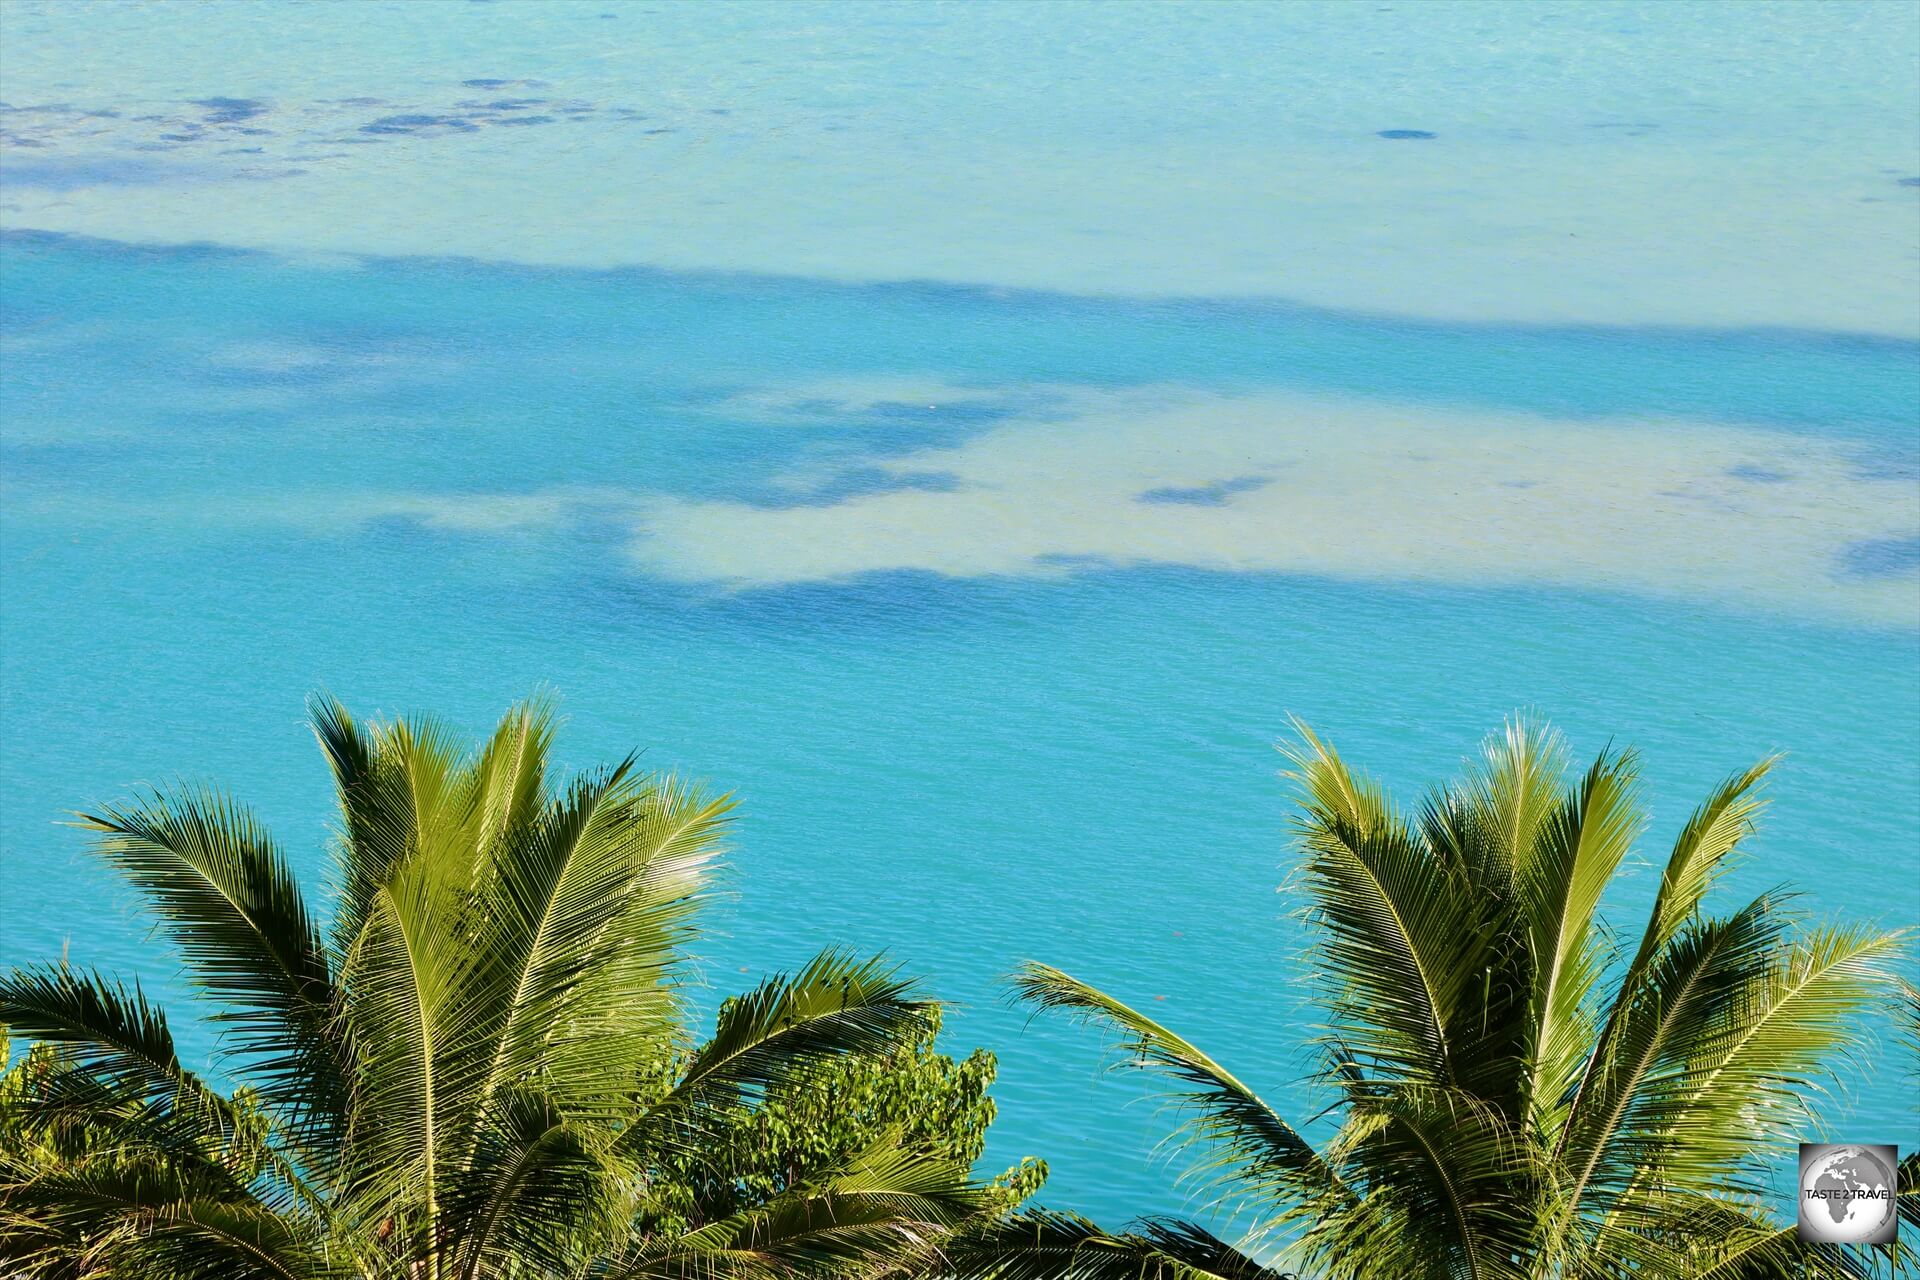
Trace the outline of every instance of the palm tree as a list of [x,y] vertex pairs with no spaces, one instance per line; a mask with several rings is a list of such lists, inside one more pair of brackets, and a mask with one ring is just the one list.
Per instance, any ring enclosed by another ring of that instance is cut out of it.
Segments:
[[1705,900],[1752,827],[1770,760],[1729,778],[1692,814],[1673,845],[1639,941],[1617,951],[1597,906],[1644,825],[1632,752],[1606,752],[1568,786],[1561,741],[1545,727],[1518,721],[1488,742],[1484,761],[1408,816],[1305,727],[1290,755],[1301,794],[1301,875],[1324,1008],[1317,1082],[1332,1098],[1339,1128],[1317,1146],[1217,1061],[1162,1024],[1060,970],[1031,963],[1014,982],[1019,998],[1116,1032],[1130,1064],[1170,1077],[1222,1210],[1255,1226],[1238,1247],[1191,1223],[1160,1220],[1118,1235],[1072,1215],[1030,1212],[1010,1218],[968,1248],[963,1272],[996,1280],[1273,1278],[1262,1247],[1275,1247],[1309,1274],[1350,1280],[1689,1277],[1700,1280],[1859,1275],[1893,1260],[1804,1248],[1768,1215],[1768,1169],[1817,1125],[1810,1105],[1826,1072],[1861,1045],[1860,1013],[1893,992],[1887,966],[1898,937],[1858,927],[1804,927],[1774,890],[1727,914],[1708,911]]
[[[686,958],[731,802],[625,762],[558,784],[547,776],[553,713],[540,702],[515,707],[476,752],[431,720],[361,726],[336,702],[315,700],[311,720],[338,787],[339,825],[330,921],[323,926],[267,832],[241,807],[213,792],[182,789],[83,817],[103,856],[130,879],[215,1013],[224,1072],[245,1086],[227,1095],[181,1064],[165,1015],[133,986],[63,963],[16,970],[0,981],[0,1022],[42,1043],[31,1086],[8,1113],[40,1136],[33,1156],[0,1156],[0,1258],[47,1276],[488,1278],[800,1275],[916,1256],[984,1202],[963,1168],[883,1140],[765,1201],[665,1237],[649,1230],[648,1169],[668,1154],[704,1146],[721,1118],[850,1054],[887,1053],[925,1030],[936,1007],[883,963],[830,952],[727,1003],[704,1043],[687,1031]],[[45,1155],[65,1133],[64,1159]]]

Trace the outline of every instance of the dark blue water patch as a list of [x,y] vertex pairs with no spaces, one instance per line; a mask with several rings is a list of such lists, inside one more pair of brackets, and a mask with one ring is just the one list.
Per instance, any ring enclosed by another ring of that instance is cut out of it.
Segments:
[[460,116],[406,113],[386,116],[360,126],[360,132],[372,134],[412,134],[442,129],[460,132],[473,132],[478,127],[469,120]]
[[1852,461],[1851,473],[1855,478],[1873,480],[1920,481],[1920,450],[1902,442],[1870,448]]
[[409,549],[419,547],[434,539],[438,532],[420,518],[402,513],[374,517],[360,525],[356,537],[376,547],[391,549]]
[[[26,115],[82,116],[105,115],[109,118],[118,118],[118,112],[108,113],[80,108],[68,103],[52,103],[28,105],[17,105],[0,103],[0,113]],[[138,117],[142,118],[159,118],[157,117]]]
[[[674,397],[672,411],[693,411],[747,437],[759,448],[785,454],[790,449],[808,454],[817,465],[831,465],[838,459],[900,457],[921,451],[957,445],[995,424],[1014,419],[1044,421],[1059,415],[1059,396],[1010,386],[985,398],[942,399],[939,403],[896,401],[853,403],[829,397],[760,398],[762,384],[739,383],[688,388]],[[744,498],[741,492],[712,495]],[[975,397],[984,389],[968,388]]]
[[1898,185],[1905,187],[1920,187],[1920,176],[1911,176],[1899,179]]
[[822,416],[834,413],[844,408],[844,402],[825,398],[810,397],[797,399],[788,403],[785,407],[787,411],[805,415]]
[[1158,487],[1136,494],[1135,501],[1142,503],[1218,507],[1225,506],[1233,495],[1260,489],[1272,483],[1269,477],[1249,475],[1214,482],[1206,485],[1190,487]]
[[[840,637],[851,633],[871,642],[929,634],[965,635],[990,621],[1068,635],[1088,625],[1114,635],[1116,611],[1159,619],[1246,608],[1250,625],[1372,632],[1389,619],[1396,633],[1424,634],[1428,626],[1455,634],[1463,652],[1473,649],[1472,629],[1490,614],[1537,618],[1543,611],[1602,635],[1634,634],[1652,655],[1676,633],[1695,634],[1700,648],[1721,642],[1727,629],[1770,634],[1794,644],[1855,643],[1872,634],[1909,635],[1912,627],[1752,615],[1697,601],[1654,599],[1597,590],[1537,586],[1360,582],[1318,574],[1220,570],[1168,564],[1118,564],[1098,556],[1047,557],[1060,574],[956,576],[922,569],[877,570],[825,580],[749,585],[690,582],[627,571],[590,571],[551,584],[539,612],[566,620],[570,636],[721,632],[778,646],[797,636]],[[1510,702],[1496,716],[1536,697],[1531,686],[1509,689]],[[582,564],[605,566],[613,556],[582,557]]]
[[[847,377],[901,377],[1024,393],[1039,385],[1124,388],[1170,384],[1233,392],[1278,388],[1463,409],[1498,408],[1554,418],[1668,417],[1774,427],[1911,452],[1913,406],[1920,401],[1920,344],[1907,339],[1815,331],[1572,327],[1458,324],[1369,316],[1277,301],[1101,298],[931,283],[865,285],[727,273],[543,268],[440,258],[365,258],[346,268],[323,267],[247,250],[137,246],[30,231],[0,232],[7,306],[29,306],[38,298],[111,327],[131,312],[193,331],[236,289],[298,333],[352,330],[493,352],[497,368],[517,370],[511,394],[536,406],[543,397],[598,406],[595,381],[567,375],[582,358],[663,403],[680,402],[719,375],[748,390]],[[1004,408],[940,405],[940,417],[958,433],[988,428]],[[880,428],[894,414],[902,437],[923,409],[908,401],[868,408],[866,422]],[[226,266],[213,276],[203,270],[213,253]]]
[[1376,132],[1376,136],[1383,139],[1392,140],[1431,140],[1437,137],[1436,133],[1424,130],[1412,129],[1389,129]]
[[538,126],[551,124],[556,122],[555,117],[540,114],[507,116],[491,122],[499,126]]
[[1739,464],[1726,469],[1725,474],[1730,477],[1750,483],[1765,484],[1780,484],[1791,478],[1787,473],[1753,464]]
[[138,186],[193,179],[202,176],[197,170],[134,157],[93,156],[81,157],[9,159],[0,166],[0,185],[52,191],[67,191],[102,186]]
[[591,631],[606,627],[625,633],[638,621],[685,634],[708,632],[801,636],[830,636],[851,633],[873,638],[947,632],[969,618],[991,613],[1047,617],[1049,605],[1058,606],[1064,593],[1021,579],[993,577],[961,578],[923,570],[888,570],[831,580],[737,588],[630,574],[603,574],[570,583],[566,592],[553,598],[552,607],[571,624],[584,614],[592,613]]
[[840,468],[822,482],[801,489],[760,487],[727,495],[761,509],[786,509],[835,506],[852,499],[894,492],[955,492],[961,487],[960,477],[951,471],[928,470],[899,470],[870,466]]
[[1062,570],[1083,574],[1099,572],[1122,572],[1127,568],[1112,557],[1095,553],[1059,552],[1043,552],[1032,557],[1035,563],[1046,568]]
[[207,113],[205,117],[207,122],[217,124],[238,124],[267,113],[269,106],[263,101],[254,99],[217,97],[190,100],[191,104],[203,108]]
[[1920,534],[1858,542],[1846,548],[1839,557],[1838,576],[1847,579],[1882,579],[1920,571]]
[[547,82],[535,79],[470,78],[459,82],[466,87],[491,90],[513,87],[545,88]]
[[[142,244],[137,242],[88,239],[88,243],[109,260],[152,267],[232,265],[244,260],[250,251],[210,242],[183,242],[163,244]],[[18,249],[28,256],[37,256],[49,250],[58,255],[62,242],[73,239],[60,233],[25,230],[0,229],[0,268],[12,265],[13,250]],[[9,291],[0,295],[0,303],[10,309],[23,303],[20,296]],[[57,265],[55,257],[44,261]]]

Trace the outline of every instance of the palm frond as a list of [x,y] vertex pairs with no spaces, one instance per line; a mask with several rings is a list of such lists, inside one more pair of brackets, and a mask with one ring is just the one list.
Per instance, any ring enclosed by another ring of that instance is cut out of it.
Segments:
[[547,760],[558,718],[554,702],[545,696],[529,699],[510,708],[482,749],[475,767],[477,793],[480,798],[478,842],[484,848],[496,848],[538,821],[545,809]]
[[575,1110],[618,1104],[644,1061],[679,1033],[675,976],[723,834],[731,800],[710,797],[674,779],[635,778],[624,764],[602,775],[580,781],[519,839],[504,840],[496,849],[492,879],[478,900],[475,952],[486,960],[460,994],[460,1017],[471,1025],[474,1043],[487,1055],[481,1096],[537,1073]]
[[1574,1111],[1565,1122],[1563,1153],[1569,1171],[1566,1212],[1579,1216],[1590,1184],[1616,1195],[1641,1176],[1638,1146],[1659,1129],[1634,1123],[1635,1107],[1648,1122],[1670,1099],[1670,1081],[1742,992],[1769,965],[1789,926],[1774,897],[1763,895],[1730,918],[1694,922],[1667,947],[1630,993],[1622,991],[1615,1035],[1606,1047],[1610,1057],[1592,1069]]
[[1359,1101],[1351,1108],[1355,1135],[1342,1142],[1344,1175],[1367,1189],[1364,1206],[1314,1207],[1296,1250],[1324,1274],[1375,1278],[1403,1274],[1412,1258],[1424,1274],[1489,1280],[1520,1275],[1514,1260],[1535,1253],[1532,1179],[1536,1152],[1498,1109],[1460,1089],[1440,1090],[1408,1085]]
[[338,953],[346,953],[361,931],[374,895],[413,848],[413,815],[402,770],[383,748],[380,732],[363,729],[345,707],[334,699],[316,695],[308,703],[311,726],[333,773],[341,820],[333,933]]
[[614,1232],[619,1190],[616,1167],[605,1157],[606,1136],[570,1120],[538,1092],[514,1090],[490,1100],[468,1168],[443,1201],[439,1227],[452,1260],[452,1274],[460,1280],[510,1273],[513,1266],[535,1267],[538,1274],[564,1275],[577,1268],[593,1247]]
[[434,1201],[446,1164],[465,1148],[462,1104],[477,1094],[479,1073],[470,1054],[460,1054],[459,1028],[448,1024],[448,1005],[466,967],[479,962],[460,931],[460,898],[426,857],[409,857],[370,898],[359,935],[342,961],[341,978],[346,1019],[354,1029],[357,1066],[347,1147],[353,1158],[354,1196],[378,1200],[415,1193]]
[[1744,839],[1751,834],[1767,802],[1756,792],[1780,759],[1770,755],[1746,770],[1727,777],[1691,816],[1679,835],[1663,871],[1662,881],[1634,967],[1643,968],[1692,918]]
[[1794,1140],[1815,1127],[1813,1103],[1836,1064],[1862,1047],[1858,1015],[1891,981],[1885,964],[1900,944],[1899,936],[1845,928],[1824,928],[1783,946],[1786,923],[1772,900],[1764,896],[1729,921],[1696,924],[1675,941],[1672,962],[1659,964],[1620,1040],[1623,1064],[1587,1099],[1588,1115],[1600,1120],[1569,1146],[1577,1173],[1571,1184],[1575,1212],[1590,1187],[1604,1192],[1610,1217],[1644,1212],[1643,1199],[1676,1193],[1712,1196],[1765,1190],[1753,1154]]
[[1191,1113],[1183,1132],[1216,1152],[1219,1169],[1233,1172],[1243,1192],[1272,1196],[1291,1193],[1315,1199],[1342,1190],[1339,1177],[1294,1128],[1253,1091],[1196,1046],[1114,998],[1050,966],[1029,962],[1011,980],[1015,996],[1027,1003],[1117,1031],[1129,1065],[1158,1071],[1180,1083],[1179,1098]]
[[[9,1140],[39,1142],[52,1156],[51,1163],[100,1157],[164,1160],[176,1167],[194,1169],[204,1185],[238,1199],[253,1198],[287,1207],[297,1206],[305,1188],[278,1151],[271,1147],[256,1114],[217,1094],[184,1072],[168,1093],[145,1093],[139,1084],[57,1060],[37,1072],[11,1105]],[[23,1162],[28,1178],[38,1171],[31,1163]]]
[[1576,1080],[1591,1041],[1592,1028],[1587,1012],[1589,996],[1601,970],[1601,957],[1594,943],[1598,903],[1644,823],[1635,793],[1636,759],[1631,753],[1600,755],[1575,789],[1536,824],[1531,844],[1517,853],[1516,886],[1530,954],[1532,1033],[1527,1047],[1529,1076],[1524,1095],[1534,1104],[1530,1119],[1541,1132],[1552,1129],[1551,1112]]
[[[1915,1150],[1901,1160],[1898,1172],[1898,1204],[1902,1221],[1920,1232],[1920,1150]],[[1920,987],[1903,980],[1900,985],[1902,1028],[1901,1038],[1912,1056],[1909,1072],[1920,1085]],[[1915,1109],[1920,1111],[1920,1102],[1916,1102]]]
[[728,1002],[719,1014],[714,1035],[699,1049],[663,1107],[691,1101],[739,1100],[806,1073],[825,1060],[847,1054],[887,1052],[927,1026],[937,1005],[919,995],[914,983],[881,957],[858,961],[842,951],[821,952],[795,975],[774,975],[751,992]]
[[[1655,1127],[1666,1135],[1659,1148],[1664,1175],[1672,1180],[1698,1162],[1704,1191],[1715,1185],[1707,1172],[1715,1145],[1707,1136],[1725,1131],[1729,1154],[1788,1141],[1817,1122],[1810,1109],[1824,1091],[1823,1082],[1866,1047],[1868,1033],[1858,1015],[1890,991],[1894,981],[1888,965],[1901,948],[1907,933],[1879,934],[1864,926],[1818,928],[1799,938],[1739,991],[1672,1081]],[[1683,1165],[1672,1154],[1683,1145],[1692,1158]]]
[[479,856],[483,816],[479,800],[479,761],[464,761],[460,742],[447,726],[425,717],[363,727],[336,701],[317,697],[308,704],[314,731],[334,773],[341,819],[333,932],[336,950],[344,955],[354,948],[381,893],[409,861],[430,856],[447,886],[471,887],[471,871]]
[[[1650,967],[1694,917],[1703,900],[1754,825],[1766,802],[1755,793],[1779,759],[1768,756],[1747,770],[1728,777],[1690,817],[1679,835],[1663,871],[1662,882],[1636,954],[1625,968],[1617,990],[1623,994],[1640,990]],[[1621,1032],[1621,1019],[1633,1006],[1628,998],[1614,999],[1567,1108],[1578,1112],[1582,1097],[1594,1083],[1595,1072],[1614,1059],[1614,1041]],[[1563,1151],[1573,1132],[1563,1126],[1559,1134],[1555,1155]]]
[[1478,838],[1471,842],[1474,880],[1493,889],[1531,859],[1546,824],[1564,807],[1561,786],[1566,770],[1567,751],[1563,738],[1545,722],[1523,714],[1510,717],[1499,734],[1488,737],[1482,747],[1482,761],[1456,790],[1464,808],[1473,814]]
[[1220,1239],[1197,1224],[1177,1219],[1149,1219],[1130,1232],[1110,1233],[1079,1215],[1030,1209],[956,1238],[948,1247],[948,1266],[956,1280],[1293,1280],[1289,1275]]
[[1501,930],[1482,915],[1483,900],[1472,892],[1465,869],[1440,857],[1398,817],[1375,785],[1353,774],[1330,747],[1303,728],[1303,744],[1292,751],[1304,811],[1298,829],[1305,857],[1301,877],[1310,899],[1310,919],[1321,928],[1316,957],[1332,980],[1327,998],[1334,1037],[1379,1077],[1445,1087],[1459,1084],[1471,1065],[1457,1060],[1456,1033],[1478,1034],[1479,1018],[1463,1018],[1481,991]]
[[974,1220],[992,1202],[990,1190],[970,1178],[964,1167],[928,1153],[904,1149],[885,1139],[835,1169],[760,1204],[678,1236],[637,1240],[606,1271],[607,1276],[640,1280],[699,1277],[703,1280],[785,1280],[792,1277],[945,1274],[941,1248],[953,1230]]
[[[1782,1226],[1770,1220],[1752,1204],[1728,1198],[1676,1192],[1641,1222],[1628,1224],[1634,1241],[1661,1246],[1661,1253],[1652,1256],[1660,1269],[1688,1280],[1866,1280],[1880,1272],[1876,1252],[1803,1241],[1796,1225]],[[1686,1224],[1686,1233],[1675,1235],[1673,1224]],[[1631,1247],[1621,1240],[1621,1255]]]
[[97,849],[141,891],[202,992],[220,1008],[212,1017],[222,1028],[222,1044],[266,1100],[308,1125],[324,1128],[339,1114],[350,1068],[334,1025],[335,995],[328,955],[285,858],[250,813],[212,791],[182,791],[152,796],[142,804],[82,816],[82,825],[100,834]]
[[119,982],[62,964],[19,968],[0,978],[0,1023],[42,1042],[62,1047],[70,1064],[82,1071],[107,1075],[146,1101],[171,1098],[186,1080],[164,1012],[148,1002],[137,983],[131,989]]
[[85,1274],[165,1276],[172,1280],[320,1280],[336,1273],[316,1239],[303,1229],[301,1220],[207,1186],[193,1172],[166,1161],[113,1157],[88,1160],[48,1172],[27,1183],[7,1189],[7,1213],[32,1220],[37,1229],[18,1238],[36,1253],[21,1261],[54,1263],[83,1258],[106,1270]]

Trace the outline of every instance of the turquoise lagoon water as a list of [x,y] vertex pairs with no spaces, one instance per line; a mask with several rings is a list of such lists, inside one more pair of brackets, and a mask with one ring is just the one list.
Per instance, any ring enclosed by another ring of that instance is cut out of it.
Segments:
[[[1583,755],[1623,740],[1644,750],[1656,850],[1713,781],[1770,749],[1789,753],[1765,831],[1727,896],[1791,880],[1811,915],[1920,923],[1920,231],[1916,10],[1904,5],[661,6],[561,5],[7,6],[0,11],[5,236],[0,238],[0,731],[0,964],[70,953],[179,994],[119,888],[86,859],[62,812],[185,772],[250,798],[314,878],[327,830],[324,769],[300,725],[303,694],[325,686],[364,711],[435,709],[477,731],[511,698],[549,686],[569,714],[561,754],[581,766],[630,749],[738,791],[744,815],[704,969],[714,995],[835,942],[890,952],[959,1004],[951,1035],[1002,1055],[991,1160],[1046,1155],[1052,1203],[1110,1217],[1182,1203],[1151,1151],[1163,1121],[1128,1082],[1101,1077],[1098,1041],[1004,1008],[996,981],[1021,957],[1044,958],[1141,1002],[1307,1116],[1301,972],[1277,740],[1296,713],[1410,796],[1519,706],[1550,712]],[[1916,1142],[1897,1061],[1873,1058],[1827,1110],[1843,1136]],[[1654,885],[1642,871],[1609,904],[1631,928]]]

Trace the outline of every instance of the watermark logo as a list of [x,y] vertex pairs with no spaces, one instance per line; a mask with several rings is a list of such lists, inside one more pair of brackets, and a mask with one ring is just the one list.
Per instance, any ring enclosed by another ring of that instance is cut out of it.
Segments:
[[1855,1244],[1885,1244],[1894,1242],[1898,1223],[1896,1204],[1898,1164],[1894,1145],[1800,1144],[1798,1212],[1798,1238],[1809,1242]]

